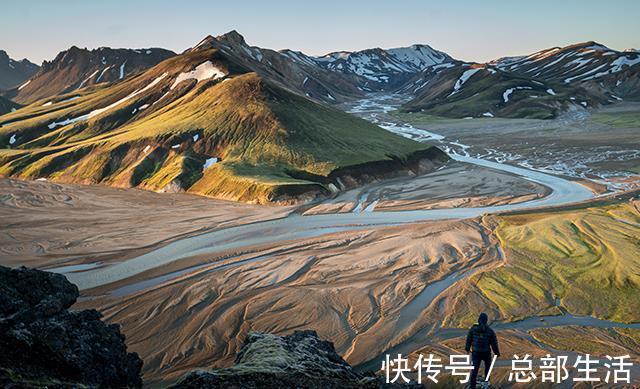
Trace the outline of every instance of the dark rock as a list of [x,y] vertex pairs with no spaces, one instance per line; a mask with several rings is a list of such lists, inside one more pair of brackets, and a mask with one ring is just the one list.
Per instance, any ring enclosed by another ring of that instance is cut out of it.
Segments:
[[382,379],[372,374],[364,374],[356,371],[336,353],[332,343],[320,339],[314,331],[297,331],[288,336],[280,336],[258,333],[250,333],[237,357],[235,366],[229,368],[194,372],[189,374],[172,388],[188,389],[205,388],[239,388],[243,389],[264,388],[268,389],[301,388],[423,388],[419,384],[397,385],[385,384]]
[[68,310],[78,297],[78,289],[62,275],[27,268],[11,269],[0,266],[0,386],[12,388],[39,387],[142,387],[140,375],[142,360],[134,353],[127,353],[124,336],[120,333],[118,325],[107,325],[100,320],[101,314],[96,310],[73,311]]

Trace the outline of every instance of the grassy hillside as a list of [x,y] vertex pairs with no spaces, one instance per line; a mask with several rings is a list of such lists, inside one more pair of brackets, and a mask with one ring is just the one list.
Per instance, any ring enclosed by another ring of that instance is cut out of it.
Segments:
[[[365,121],[287,91],[236,64],[214,48],[192,52],[169,59],[144,73],[124,82],[105,87],[84,88],[80,93],[56,97],[50,103],[43,100],[0,118],[0,146],[0,174],[32,179],[42,177],[60,181],[104,184],[121,187],[133,186],[160,191],[185,190],[214,197],[253,202],[287,201],[327,194],[341,186],[331,173],[349,166],[385,161],[399,169],[417,169],[416,156],[426,156],[435,165],[446,161],[446,155],[436,150],[427,156],[424,152],[429,146],[395,135]],[[220,75],[175,82],[180,77],[204,64],[212,65]],[[375,176],[377,165],[367,173]]]
[[592,120],[601,123],[609,125],[616,128],[640,128],[640,111],[633,111],[631,112],[599,112],[592,115]]
[[544,213],[535,213],[498,217],[497,234],[503,244],[506,255],[505,265],[476,276],[471,283],[471,290],[456,303],[453,316],[448,320],[457,325],[466,324],[473,319],[465,307],[482,306],[504,320],[512,320],[525,317],[546,314],[559,314],[562,309],[574,314],[584,315],[624,322],[636,322],[640,320],[640,301],[637,297],[640,292],[640,214],[633,204],[626,202],[611,205]]

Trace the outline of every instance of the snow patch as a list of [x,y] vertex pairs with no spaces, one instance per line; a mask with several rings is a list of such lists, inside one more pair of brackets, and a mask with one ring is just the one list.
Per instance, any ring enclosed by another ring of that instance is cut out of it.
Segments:
[[494,115],[490,112],[486,112],[482,114],[484,117],[494,117]]
[[188,72],[184,72],[179,75],[174,82],[170,89],[174,89],[176,85],[183,81],[190,79],[195,79],[199,82],[204,80],[212,78],[215,80],[226,76],[226,74],[221,70],[213,65],[211,61],[207,61],[197,66],[194,70]]
[[551,95],[555,95],[554,96],[556,95],[555,91],[551,88],[550,88],[546,90],[547,93]]
[[118,78],[123,79],[125,74],[124,69],[125,69],[125,65],[127,61],[125,61],[120,67],[120,77]]
[[77,96],[73,96],[69,98],[62,100],[56,103],[69,102],[67,101],[72,101],[81,97],[80,95],[75,95]]
[[100,70],[99,69],[95,71],[84,80],[81,82],[77,89],[79,89],[83,87],[87,81],[88,81],[94,77]]
[[16,142],[16,136],[14,133],[10,138],[9,140],[9,144],[12,145]]
[[214,157],[212,158],[208,158],[205,162],[203,166],[203,170],[205,170],[212,166],[216,163],[218,162],[218,158]]
[[195,142],[198,141],[199,137],[199,134],[195,134],[192,138],[194,143]]
[[503,99],[506,104],[509,100],[510,95],[516,90],[520,90],[529,89],[529,90],[534,89],[531,87],[524,86],[522,87],[516,87],[507,89],[503,94]]
[[150,89],[160,82],[165,76],[166,78],[167,73],[165,73],[158,77],[143,89],[135,91],[123,98],[113,103],[106,107],[94,110],[87,114],[74,118],[70,119],[68,118],[60,122],[53,122],[48,125],[48,129],[52,129],[58,126],[63,126],[84,120],[87,120],[113,108],[122,103]]
[[53,102],[49,101],[47,102],[42,105],[43,107],[52,105],[52,103]]
[[479,68],[474,68],[465,71],[456,82],[454,86],[454,91],[458,91],[466,81],[478,71],[481,69]]
[[432,66],[431,69],[436,70],[441,69],[450,68],[454,66],[456,66],[452,63],[446,62],[448,63],[444,63]]
[[111,68],[113,66],[110,66],[106,68],[102,70],[102,71],[98,77],[95,82],[98,83],[99,83],[105,72]]
[[21,90],[28,85],[31,81],[32,80],[29,80],[25,82],[25,83],[18,87],[18,90]]

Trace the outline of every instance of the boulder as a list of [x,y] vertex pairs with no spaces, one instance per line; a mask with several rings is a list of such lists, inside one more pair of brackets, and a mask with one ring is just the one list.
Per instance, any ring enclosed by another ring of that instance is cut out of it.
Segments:
[[136,388],[142,386],[141,374],[142,360],[134,353],[127,353],[124,336],[116,324],[107,325],[101,321],[101,315],[97,310],[68,311],[79,295],[77,287],[69,282],[63,275],[25,268],[12,269],[0,266],[0,386],[7,388],[46,387],[127,387]]
[[315,331],[297,331],[287,336],[258,333],[250,333],[247,338],[232,367],[207,371],[198,371],[190,373],[172,388],[177,389],[222,388],[231,389],[238,388],[245,389],[262,388],[266,389],[301,388],[317,389],[326,388],[423,388],[418,384],[396,385],[385,384],[381,378],[371,374],[360,373],[354,369],[336,353],[332,343],[320,339]]

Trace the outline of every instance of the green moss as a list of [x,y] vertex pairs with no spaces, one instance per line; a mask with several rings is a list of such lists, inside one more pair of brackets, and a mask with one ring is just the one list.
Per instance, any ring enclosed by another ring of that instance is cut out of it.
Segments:
[[596,122],[612,126],[618,128],[640,128],[640,112],[622,112],[610,113],[596,113],[591,116],[591,119]]
[[[575,314],[590,315],[605,319],[626,322],[636,322],[640,320],[640,301],[637,297],[640,292],[640,229],[635,223],[640,223],[640,216],[632,205],[625,203],[614,205],[558,212],[527,214],[500,217],[496,232],[505,246],[508,262],[503,266],[476,277],[477,287],[484,298],[496,306],[508,320],[553,311],[556,297],[560,299],[562,307]],[[627,220],[631,223],[622,223],[619,219]]]

